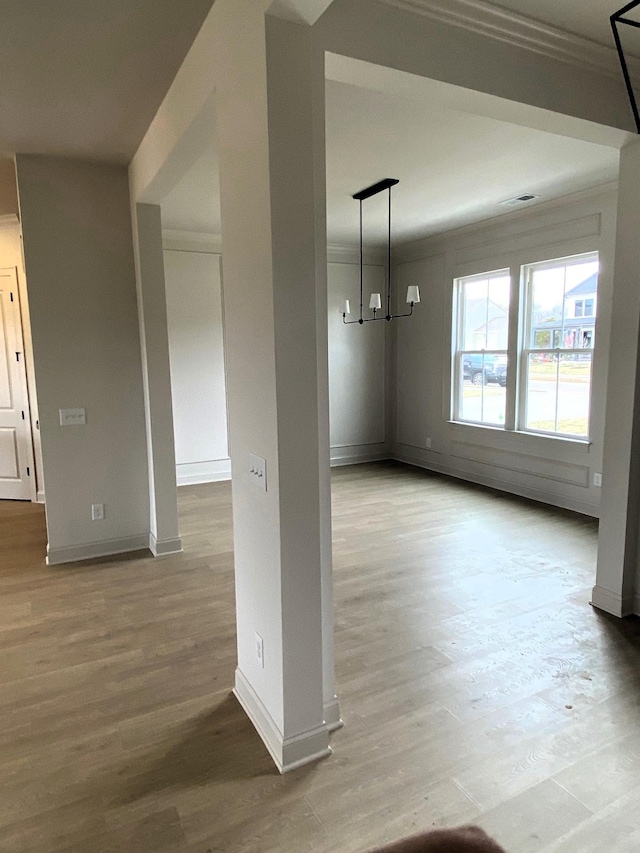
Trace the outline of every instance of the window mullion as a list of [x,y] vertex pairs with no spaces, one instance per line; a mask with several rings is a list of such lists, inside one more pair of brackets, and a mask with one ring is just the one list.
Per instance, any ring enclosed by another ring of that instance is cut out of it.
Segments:
[[512,266],[509,271],[510,279],[510,294],[507,343],[507,359],[508,365],[507,374],[505,420],[505,430],[513,431],[517,428],[518,382],[519,365],[518,360],[518,355],[520,328],[519,318],[521,293],[520,272],[520,266]]
[[523,267],[520,272],[520,281],[521,287],[519,309],[520,328],[519,333],[519,359],[517,375],[518,386],[517,429],[524,429],[527,422],[528,376],[529,348],[531,344],[532,327],[531,316],[532,296],[531,291],[532,283],[531,270]]
[[456,337],[456,362],[454,366],[455,376],[454,403],[454,413],[455,419],[459,419],[462,411],[463,377],[463,350],[466,342],[464,340],[465,307],[463,298],[464,290],[462,283],[458,283],[456,287],[457,330]]

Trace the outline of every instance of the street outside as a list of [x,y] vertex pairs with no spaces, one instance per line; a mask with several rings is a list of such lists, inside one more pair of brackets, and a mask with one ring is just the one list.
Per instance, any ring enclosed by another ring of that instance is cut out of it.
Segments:
[[[587,437],[590,405],[590,366],[581,366],[580,375],[571,374],[563,376],[567,365],[561,365],[559,384],[556,377],[555,366],[553,372],[531,372],[528,386],[526,428],[531,429]],[[506,389],[495,384],[475,386],[465,381],[463,388],[461,416],[463,420],[488,424],[504,425],[506,397]],[[556,390],[558,394],[557,426],[556,421]]]

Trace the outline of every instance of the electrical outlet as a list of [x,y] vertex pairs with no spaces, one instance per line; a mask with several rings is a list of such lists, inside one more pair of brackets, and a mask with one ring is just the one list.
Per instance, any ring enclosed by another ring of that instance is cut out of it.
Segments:
[[432,441],[430,437],[427,437],[425,440],[425,445],[426,449],[431,449],[432,445]]
[[93,504],[91,507],[91,517],[93,521],[102,520],[104,519],[104,504]]
[[594,473],[593,476],[593,485],[596,487],[601,487],[602,485],[602,474],[600,473]]
[[255,634],[256,652],[256,657],[260,667],[264,669],[264,649],[263,638],[257,633]]

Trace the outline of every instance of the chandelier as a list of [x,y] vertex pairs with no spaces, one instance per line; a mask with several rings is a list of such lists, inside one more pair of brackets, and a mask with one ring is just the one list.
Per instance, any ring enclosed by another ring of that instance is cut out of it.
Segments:
[[[410,305],[410,310],[404,314],[391,314],[392,296],[391,259],[391,188],[400,182],[396,179],[386,178],[373,185],[362,190],[353,195],[354,199],[359,201],[360,265],[360,294],[359,315],[356,319],[350,320],[345,319],[350,313],[350,303],[348,299],[344,302],[342,314],[344,324],[361,324],[378,320],[390,321],[402,317],[407,317],[413,314],[414,305],[420,302],[419,286],[409,286],[407,290],[406,302]],[[381,293],[370,293],[369,309],[373,312],[371,317],[364,317],[363,284],[363,201],[386,190],[388,191],[388,232],[386,314],[378,315],[382,307]]]

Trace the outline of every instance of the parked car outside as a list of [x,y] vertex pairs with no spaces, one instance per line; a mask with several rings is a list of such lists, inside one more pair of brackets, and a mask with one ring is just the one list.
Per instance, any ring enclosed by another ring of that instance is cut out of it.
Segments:
[[506,387],[507,377],[507,361],[506,356],[489,354],[474,353],[463,355],[463,379],[471,381],[475,385],[480,385],[490,383],[497,383],[502,387]]
[[496,377],[498,384],[502,387],[506,387],[507,381],[507,358],[504,356],[497,356],[497,361],[495,369]]

